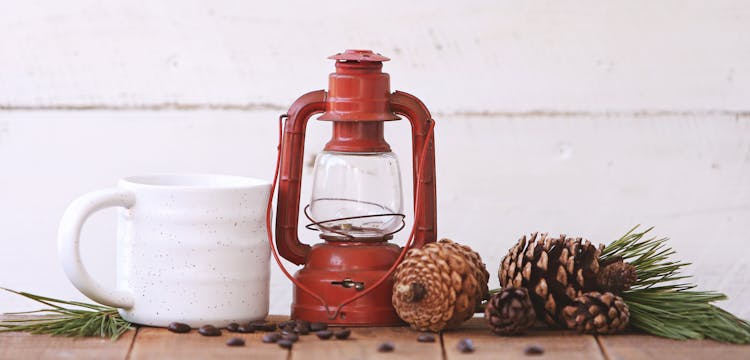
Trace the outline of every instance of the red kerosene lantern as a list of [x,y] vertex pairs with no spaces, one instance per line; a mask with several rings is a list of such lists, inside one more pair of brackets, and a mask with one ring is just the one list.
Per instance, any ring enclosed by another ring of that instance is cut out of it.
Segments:
[[[420,100],[404,92],[390,92],[389,75],[382,72],[382,63],[390,59],[368,50],[348,50],[330,57],[336,61],[336,71],[329,76],[329,91],[320,90],[307,93],[294,102],[286,115],[281,144],[276,226],[276,242],[280,255],[295,264],[305,264],[292,279],[295,284],[291,318],[335,324],[358,325],[395,325],[401,322],[392,306],[392,271],[410,245],[418,247],[436,240],[436,202],[434,145],[432,138],[433,121],[428,110]],[[411,235],[404,249],[387,241],[404,226],[401,180],[398,159],[384,138],[384,121],[400,120],[397,113],[409,119],[412,127],[415,207],[415,218]],[[305,132],[308,119],[316,113],[323,113],[318,119],[332,122],[332,137],[316,160],[313,178],[312,199],[304,211],[311,222],[306,228],[320,231],[324,242],[311,246],[301,243],[298,238],[298,224]]]

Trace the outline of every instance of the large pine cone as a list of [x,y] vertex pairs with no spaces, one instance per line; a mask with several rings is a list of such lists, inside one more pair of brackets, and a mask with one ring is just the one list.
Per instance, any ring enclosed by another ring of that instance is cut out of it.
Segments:
[[629,322],[630,316],[629,308],[621,297],[617,296],[612,293],[608,292],[602,294],[598,292],[591,292],[583,295],[575,300],[574,305],[566,306],[562,311],[566,324],[569,329],[574,329],[580,332],[595,334],[610,334],[624,331]]
[[524,287],[528,289],[537,314],[543,317],[548,324],[566,326],[561,314],[562,308],[572,304],[576,298],[590,291],[611,291],[618,293],[627,288],[636,280],[634,267],[621,261],[614,261],[606,265],[606,271],[603,272],[598,260],[605,245],[594,246],[590,241],[580,238],[567,238],[564,234],[557,238],[551,238],[544,234],[533,233],[529,238],[523,236],[504,258],[498,273],[501,287]]
[[401,264],[394,271],[393,304],[400,317],[415,329],[421,331],[437,331],[455,327],[472,316],[483,300],[489,297],[487,284],[489,275],[479,255],[470,248],[447,239],[443,239],[435,243],[430,243],[419,249],[410,249]]
[[526,288],[510,288],[504,289],[498,293],[492,295],[487,303],[485,311],[485,317],[491,330],[495,333],[501,335],[511,335],[523,332],[535,324],[536,315],[527,290]]

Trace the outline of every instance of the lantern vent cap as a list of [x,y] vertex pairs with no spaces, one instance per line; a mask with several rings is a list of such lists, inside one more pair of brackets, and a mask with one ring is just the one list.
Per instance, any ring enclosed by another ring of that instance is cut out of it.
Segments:
[[381,55],[370,50],[362,50],[348,49],[342,53],[338,53],[327,58],[339,61],[347,61],[370,62],[380,62],[389,61],[389,58]]

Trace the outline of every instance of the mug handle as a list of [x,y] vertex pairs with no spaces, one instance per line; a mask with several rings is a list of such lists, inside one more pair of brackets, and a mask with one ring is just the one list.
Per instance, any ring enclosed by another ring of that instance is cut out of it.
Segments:
[[133,295],[130,291],[115,289],[107,289],[92,278],[84,266],[80,254],[80,234],[83,225],[90,215],[99,210],[109,207],[118,207],[131,208],[135,203],[135,195],[132,191],[115,188],[91,192],[76,199],[67,208],[61,220],[58,232],[58,255],[62,263],[65,273],[69,279],[78,290],[92,300],[101,304],[118,308],[128,309],[133,307]]

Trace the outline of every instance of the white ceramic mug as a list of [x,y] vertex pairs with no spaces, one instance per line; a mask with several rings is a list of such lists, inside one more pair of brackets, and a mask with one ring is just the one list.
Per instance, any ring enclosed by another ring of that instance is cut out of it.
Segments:
[[[66,275],[83,294],[99,303],[118,308],[124,319],[135,323],[154,326],[166,326],[175,320],[196,327],[207,324],[222,327],[231,322],[243,322],[266,318],[269,305],[269,266],[270,252],[267,241],[265,214],[271,183],[255,179],[216,175],[186,175],[166,174],[127,177],[119,181],[117,188],[95,191],[82,196],[71,203],[62,218],[58,236],[58,250]],[[117,289],[105,288],[92,278],[82,263],[79,247],[82,226],[91,213],[107,207],[119,207],[117,239]]]

